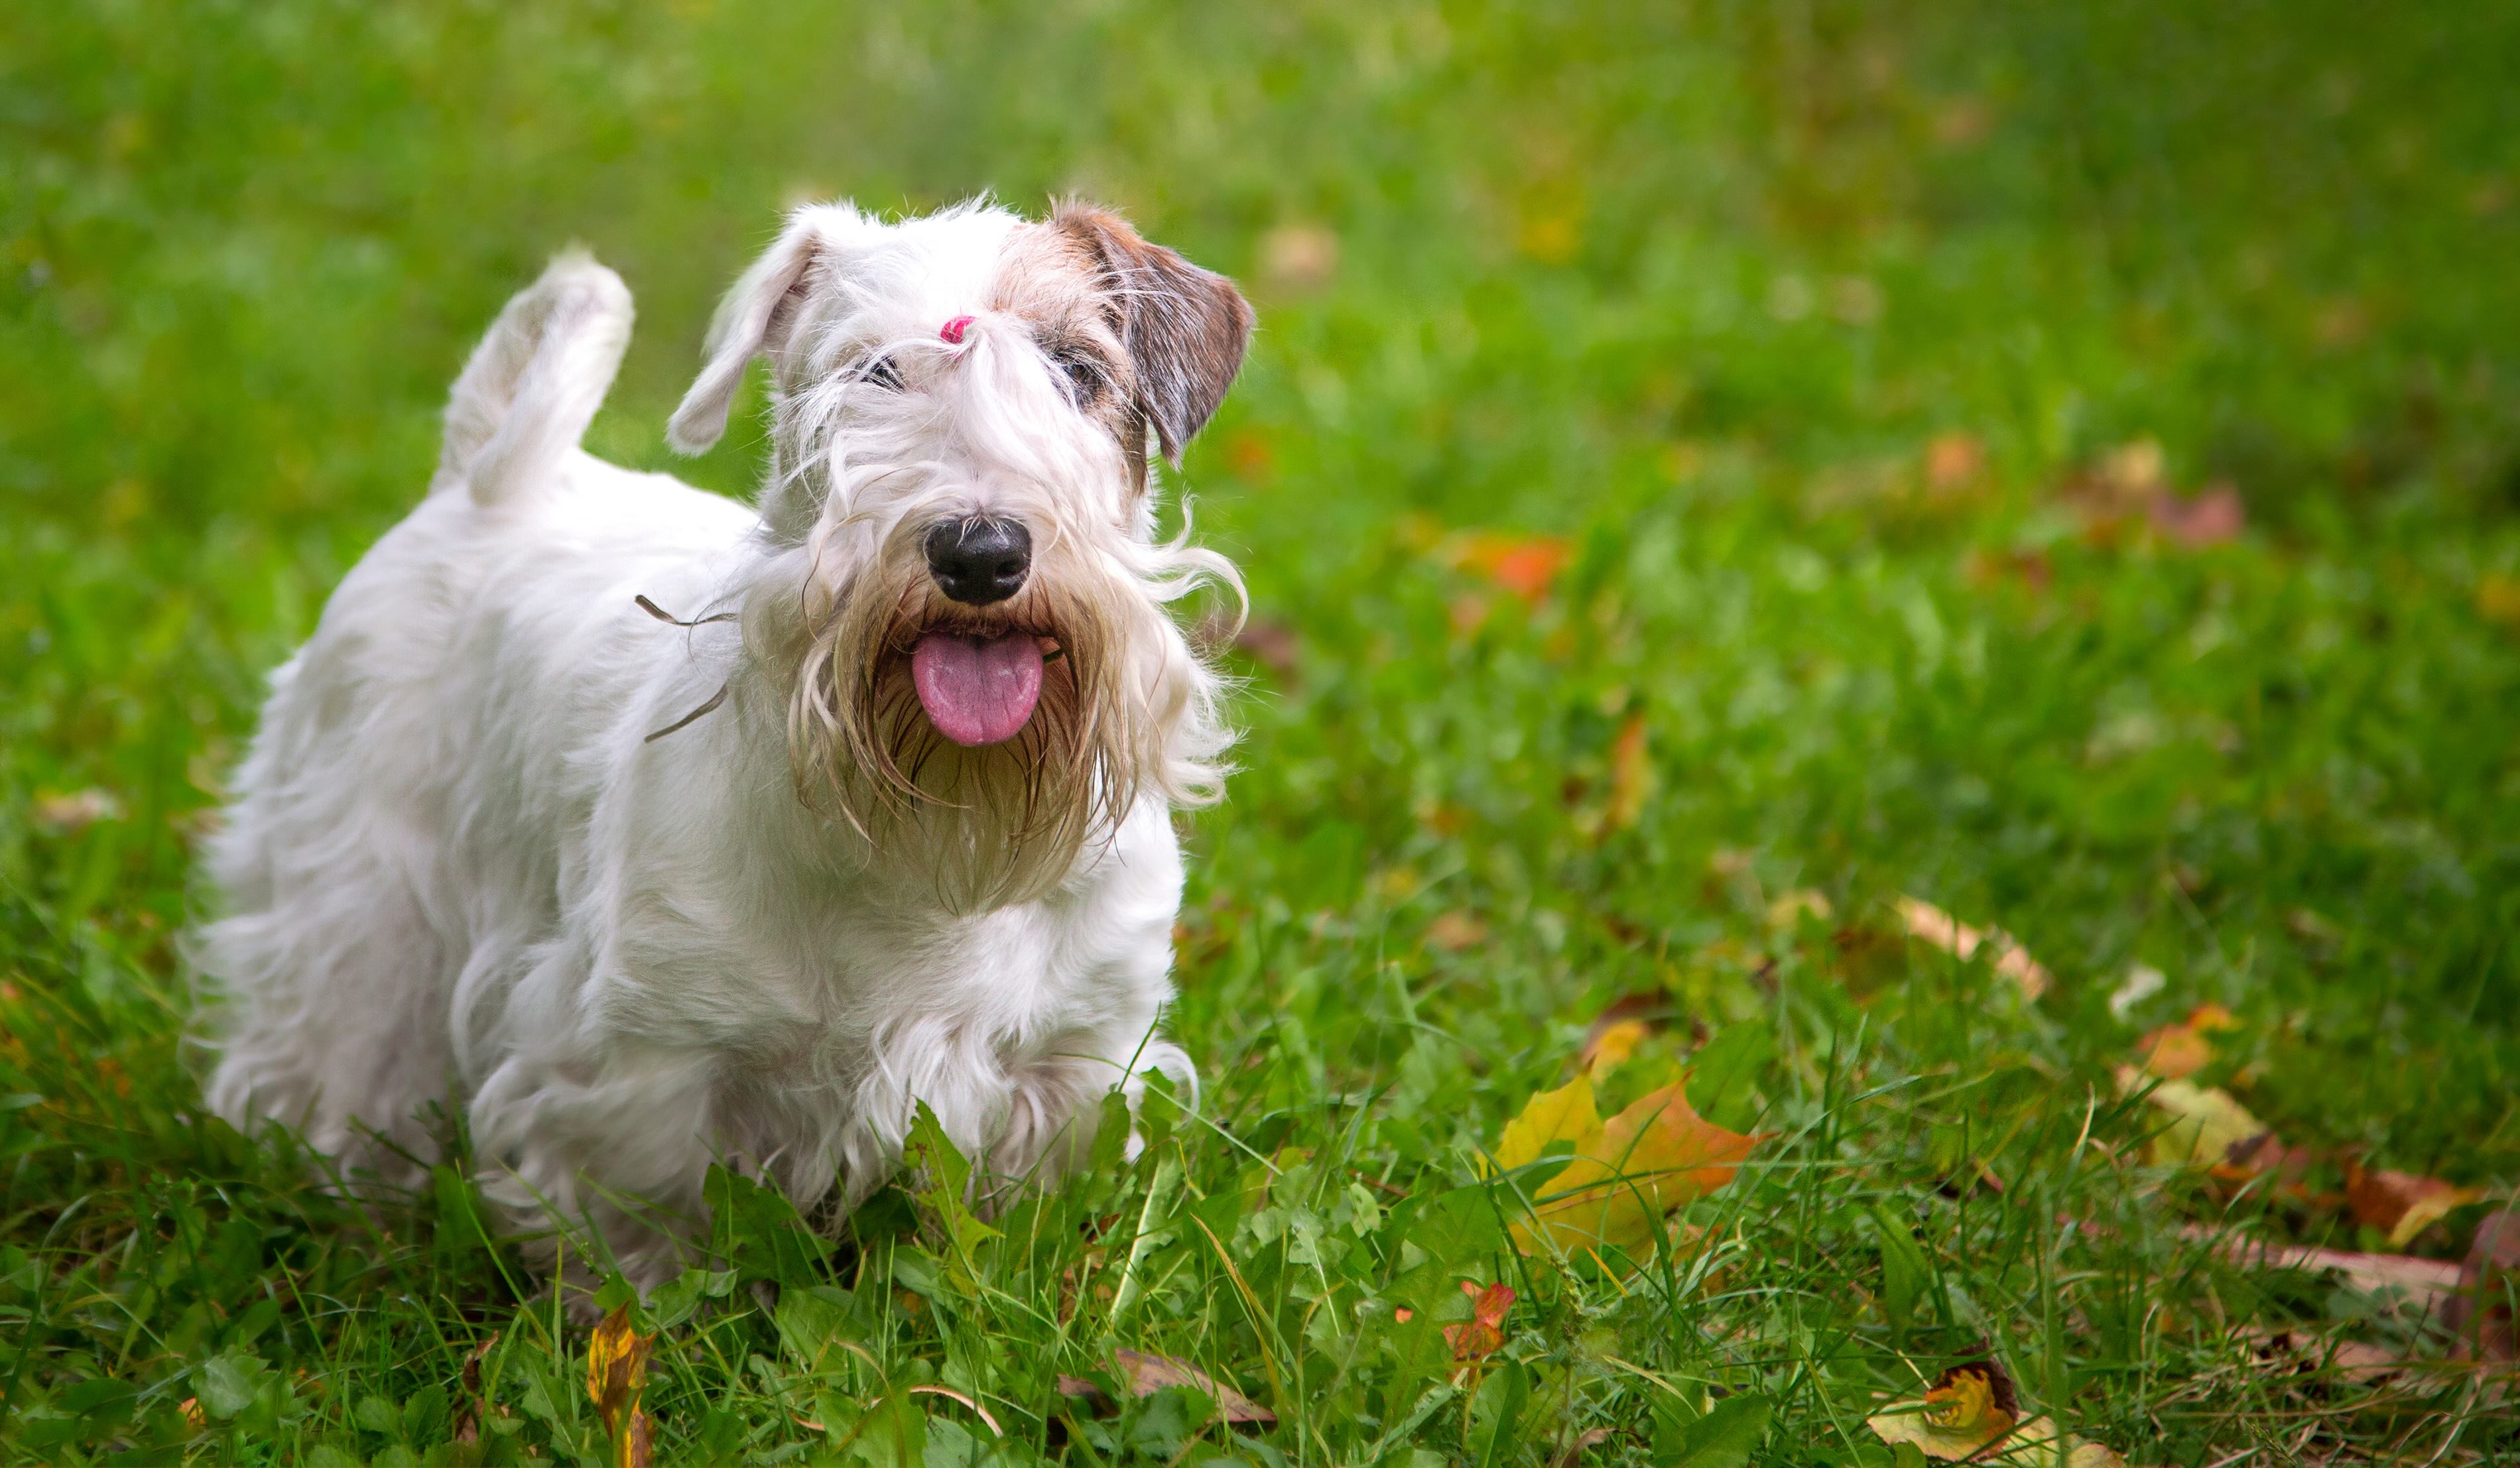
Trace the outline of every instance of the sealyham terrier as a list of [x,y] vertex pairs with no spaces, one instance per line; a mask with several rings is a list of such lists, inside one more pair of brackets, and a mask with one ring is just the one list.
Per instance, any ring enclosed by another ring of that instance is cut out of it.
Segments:
[[1194,1086],[1189,1059],[1160,1036],[1183,870],[1171,812],[1216,798],[1227,745],[1219,679],[1167,609],[1202,583],[1241,592],[1223,556],[1156,534],[1156,476],[1218,408],[1242,360],[1253,316],[1232,283],[1144,240],[1112,212],[1066,204],[1037,223],[982,201],[890,224],[846,204],[802,208],[726,297],[668,439],[686,453],[716,441],[752,358],[772,367],[769,467],[753,508],[596,460],[578,446],[627,345],[632,304],[620,279],[583,254],[565,256],[507,307],[455,384],[430,492],[342,580],[308,643],[279,672],[209,863],[226,907],[197,944],[217,1052],[208,1104],[238,1127],[287,1124],[349,1178],[408,1186],[435,1157],[441,1102],[467,1124],[484,1191],[516,1223],[592,1224],[634,1282],[652,1286],[685,1263],[713,1160],[773,1181],[807,1212],[832,1220],[891,1175],[920,1101],[997,1186],[1055,1177],[1089,1140],[1102,1095],[1158,1072]]

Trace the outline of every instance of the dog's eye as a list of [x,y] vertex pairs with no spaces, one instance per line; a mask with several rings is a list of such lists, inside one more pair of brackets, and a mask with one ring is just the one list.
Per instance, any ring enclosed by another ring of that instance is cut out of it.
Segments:
[[1104,367],[1096,355],[1081,348],[1061,347],[1051,352],[1052,361],[1061,372],[1072,400],[1080,407],[1091,405],[1102,396],[1107,384]]
[[893,390],[900,390],[904,385],[893,358],[889,354],[878,356],[867,362],[859,373],[860,379]]

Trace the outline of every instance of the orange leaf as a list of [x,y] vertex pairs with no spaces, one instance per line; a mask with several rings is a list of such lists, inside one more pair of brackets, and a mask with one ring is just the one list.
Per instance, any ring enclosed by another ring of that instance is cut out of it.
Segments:
[[1954,431],[1939,435],[1929,441],[1925,449],[1924,466],[1929,486],[1939,491],[1962,487],[1977,478],[1985,464],[1985,453],[1982,441],[1965,432]]
[[1654,772],[1649,758],[1644,718],[1642,713],[1629,716],[1612,744],[1609,760],[1609,796],[1601,826],[1602,834],[1635,825],[1652,789]]
[[1527,601],[1535,601],[1542,598],[1571,558],[1571,550],[1565,541],[1552,537],[1521,537],[1491,533],[1472,536],[1458,553],[1458,564],[1477,572]]
[[2210,1064],[2217,1053],[2207,1035],[2211,1032],[2237,1028],[2238,1022],[2228,1009],[2218,1003],[2206,1003],[2195,1008],[2184,1021],[2153,1030],[2139,1042],[2144,1053],[2143,1070],[2166,1080],[2183,1080]]
[[1536,1252],[1543,1234],[1565,1250],[1611,1244],[1631,1251],[1658,1237],[1661,1216],[1730,1182],[1757,1139],[1717,1127],[1695,1114],[1680,1082],[1645,1095],[1605,1124],[1592,1146],[1580,1146],[1576,1159],[1539,1190],[1535,1220],[1515,1222],[1512,1233],[1524,1252]]
[[1470,1321],[1443,1326],[1443,1333],[1457,1360],[1469,1360],[1487,1357],[1502,1347],[1505,1341],[1504,1320],[1517,1293],[1501,1282],[1482,1289],[1472,1281],[1464,1280],[1460,1283],[1463,1292],[1473,1298],[1473,1317]]
[[1489,931],[1486,923],[1474,913],[1462,910],[1453,910],[1440,914],[1427,926],[1426,941],[1430,946],[1449,953],[1463,952],[1477,947],[1487,940]]
[[2209,1041],[2187,1025],[2169,1025],[2147,1034],[2139,1044],[2143,1051],[2142,1068],[2152,1075],[2171,1080],[2183,1080],[2201,1070],[2213,1060],[2215,1052]]

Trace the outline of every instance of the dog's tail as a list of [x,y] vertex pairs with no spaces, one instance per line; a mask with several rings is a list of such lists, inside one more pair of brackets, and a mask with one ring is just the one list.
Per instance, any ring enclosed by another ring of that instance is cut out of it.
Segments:
[[485,507],[510,502],[551,481],[562,461],[577,446],[609,387],[629,339],[633,318],[631,295],[620,278],[579,247],[559,255],[532,287],[513,297],[475,350],[454,385],[446,413],[442,453],[432,494],[467,486],[474,503]]

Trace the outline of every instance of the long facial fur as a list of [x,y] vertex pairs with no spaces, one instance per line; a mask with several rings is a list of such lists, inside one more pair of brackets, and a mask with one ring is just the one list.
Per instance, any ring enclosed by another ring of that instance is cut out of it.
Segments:
[[[969,912],[1041,895],[1149,790],[1180,806],[1214,800],[1231,737],[1220,719],[1221,677],[1191,646],[1163,606],[1211,582],[1241,595],[1232,563],[1187,540],[1154,541],[1145,452],[1148,429],[1111,288],[1071,235],[1047,225],[1012,227],[991,300],[958,345],[943,342],[925,318],[892,311],[915,257],[826,248],[803,258],[770,317],[779,331],[767,524],[784,544],[747,600],[747,645],[785,696],[791,773],[801,799],[850,825],[896,866],[906,857],[950,909]],[[968,750],[936,734],[908,679],[909,652],[924,630],[1028,632],[1056,644],[1036,711],[1016,738]],[[1034,534],[1034,570],[1017,597],[984,609],[959,605],[935,591],[920,544],[933,520],[982,510],[1019,516]],[[1046,350],[1046,336],[1096,365],[1100,395],[1082,406]],[[887,360],[902,389],[869,379],[867,367]]]

